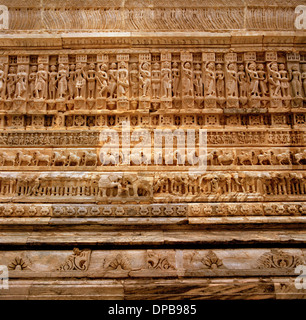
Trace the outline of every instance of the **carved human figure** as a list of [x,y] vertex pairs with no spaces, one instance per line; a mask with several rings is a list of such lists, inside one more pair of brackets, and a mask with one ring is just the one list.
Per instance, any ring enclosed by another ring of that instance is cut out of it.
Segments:
[[257,71],[259,82],[259,87],[262,98],[263,97],[267,96],[268,92],[267,81],[268,83],[266,72],[264,70],[264,65],[260,63],[260,64],[257,65]]
[[250,82],[249,91],[250,89],[250,95],[254,97],[258,97],[260,95],[259,92],[259,78],[258,73],[256,70],[256,63],[254,62],[250,62],[246,64],[246,70],[249,82]]
[[131,93],[132,98],[137,98],[138,96],[138,88],[139,84],[138,83],[138,79],[139,73],[138,68],[136,63],[132,63],[131,66],[130,75]]
[[161,76],[160,66],[157,62],[152,65],[152,98],[155,99],[159,99],[161,82],[160,76]]
[[203,95],[203,85],[202,74],[201,65],[197,63],[194,68],[194,73],[193,71],[194,77],[193,81],[194,85],[194,88],[195,96],[200,97],[204,96]]
[[56,66],[55,65],[51,65],[49,75],[49,99],[54,100],[56,97],[56,87],[58,78],[58,74],[56,70]]
[[121,62],[119,65],[118,75],[117,82],[118,88],[117,92],[118,94],[118,98],[127,98],[127,94],[129,86],[128,71],[127,66],[125,62]]
[[278,66],[276,62],[271,62],[267,64],[268,72],[269,76],[268,77],[270,85],[270,92],[272,97],[277,97],[280,95],[281,83],[281,77],[279,72],[278,71]]
[[94,98],[96,79],[95,63],[90,63],[88,67],[87,73],[86,71],[85,73],[84,71],[87,82],[87,96],[89,99],[93,99]]
[[16,67],[12,66],[9,68],[9,72],[7,76],[7,97],[8,99],[12,99],[15,93],[17,77],[16,74]]
[[299,70],[299,66],[297,65],[293,65],[291,71],[289,71],[289,77],[291,81],[291,82],[293,97],[302,97],[302,87],[301,78],[301,74]]
[[84,70],[84,68],[81,63],[78,63],[76,66],[76,77],[75,82],[76,94],[76,98],[85,98],[86,86],[86,74]]
[[171,66],[170,62],[166,62],[162,64],[161,77],[162,97],[165,98],[170,98],[171,96],[171,86],[172,82],[171,75]]
[[214,96],[216,95],[215,88],[215,78],[214,63],[212,62],[206,62],[205,67],[205,76],[204,87],[205,95],[208,96]]
[[37,67],[38,66],[34,65],[30,67],[30,71],[28,80],[29,86],[29,98],[32,99],[36,96],[35,87],[36,80],[37,76]]
[[26,93],[27,87],[27,81],[28,75],[26,71],[26,69],[24,65],[21,65],[18,72],[17,71],[16,81],[16,85],[15,98],[20,99],[20,98],[24,98],[24,94]]
[[283,97],[288,97],[290,96],[289,89],[289,78],[287,70],[286,71],[285,66],[284,64],[280,64],[279,66],[279,70],[281,85],[280,83],[281,88],[281,92]]
[[75,68],[76,68],[75,64],[71,64],[69,68],[68,83],[68,85],[69,99],[73,99],[75,96],[75,81],[76,75]]
[[59,99],[63,99],[66,94],[68,88],[67,77],[67,71],[64,65],[60,63],[57,77],[58,87],[57,94]]
[[188,60],[187,62],[183,63],[182,68],[182,95],[185,96],[193,96],[193,84],[192,82],[193,78],[192,73],[191,64]]
[[5,78],[4,65],[2,64],[0,64],[0,99],[3,98],[3,94],[5,93]]
[[221,64],[217,64],[216,69],[216,93],[218,98],[224,97],[224,73],[222,69],[222,65]]
[[246,97],[247,95],[248,89],[248,85],[246,77],[246,74],[244,70],[245,69],[243,64],[240,64],[238,68],[238,72],[237,74],[238,78],[237,78],[239,86],[239,93],[240,97]]
[[172,66],[172,71],[173,89],[173,95],[174,97],[178,97],[180,95],[179,93],[180,75],[180,70],[177,62],[174,62]]
[[302,79],[303,85],[304,97],[306,97],[306,64],[302,64],[301,66],[302,70]]
[[97,73],[97,88],[98,96],[106,98],[107,97],[108,89],[108,74],[107,72],[108,68],[107,64],[104,63],[99,66],[99,69]]
[[146,97],[149,96],[150,89],[151,85],[151,79],[150,64],[147,62],[143,62],[140,66],[140,74],[139,78],[141,85],[142,93],[142,97]]
[[235,69],[235,65],[233,63],[229,63],[227,66],[227,72],[228,76],[226,84],[227,89],[227,93],[228,97],[237,97],[238,95],[237,77],[237,73]]
[[111,63],[110,68],[108,71],[109,83],[109,94],[110,92],[109,98],[113,99],[116,97],[117,91],[117,67],[116,63]]
[[45,69],[44,65],[39,63],[37,75],[35,83],[35,90],[36,98],[39,99],[45,99],[47,96],[47,89],[48,73]]

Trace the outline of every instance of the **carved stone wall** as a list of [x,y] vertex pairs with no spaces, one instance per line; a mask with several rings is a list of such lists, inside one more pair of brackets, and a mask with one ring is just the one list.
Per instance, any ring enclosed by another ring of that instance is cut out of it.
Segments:
[[[305,290],[296,287],[296,266],[306,265],[305,233],[306,197],[306,67],[305,31],[295,29],[297,1],[276,1],[273,6],[267,1],[222,1],[176,1],[171,7],[155,0],[146,7],[139,1],[91,1],[83,5],[76,1],[16,1],[2,3],[8,7],[8,27],[0,31],[0,223],[0,264],[9,268],[9,289],[0,291],[0,299],[34,298],[199,299],[260,299],[305,298]],[[205,152],[201,154],[202,132],[205,132]]]

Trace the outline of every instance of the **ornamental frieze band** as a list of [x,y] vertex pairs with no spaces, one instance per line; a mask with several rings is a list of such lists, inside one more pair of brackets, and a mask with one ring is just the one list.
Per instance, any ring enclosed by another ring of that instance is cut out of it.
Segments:
[[305,299],[306,243],[306,6],[298,1],[234,0],[175,1],[166,5],[161,1],[116,0],[68,1],[4,0],[0,7],[0,299],[224,299]]

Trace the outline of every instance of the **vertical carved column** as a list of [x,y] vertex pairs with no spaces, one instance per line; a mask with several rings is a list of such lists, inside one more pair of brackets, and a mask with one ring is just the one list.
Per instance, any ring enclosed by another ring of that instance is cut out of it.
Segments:
[[172,107],[172,80],[171,59],[171,53],[167,52],[162,52],[161,55],[161,108],[164,109],[171,109]]
[[58,58],[58,63],[57,67],[52,63],[50,69],[51,67],[51,71],[50,76],[54,76],[56,80],[56,85],[51,85],[54,86],[51,91],[52,95],[51,99],[54,99],[54,93],[55,91],[56,103],[56,110],[59,111],[66,111],[66,103],[68,92],[68,80],[67,82],[68,71],[69,67],[68,66],[69,60],[68,55],[59,55]]
[[252,108],[260,108],[261,104],[261,102],[259,90],[259,78],[257,70],[256,57],[256,52],[248,52],[244,54],[245,69],[246,73],[248,82],[248,90],[249,106]]
[[296,53],[288,53],[287,56],[287,63],[289,75],[292,99],[292,108],[301,108],[303,104],[302,87],[302,75],[300,71],[300,54]]
[[235,53],[229,53],[225,55],[225,67],[226,73],[225,71],[226,89],[226,104],[227,108],[239,108],[238,87],[237,66],[237,54]]
[[108,66],[109,58],[107,54],[98,54],[97,57],[97,66],[96,83],[97,81],[96,90],[96,105],[98,110],[105,109],[106,109],[106,100],[107,98],[109,81],[108,72],[109,64]]
[[203,66],[204,72],[203,70],[204,76],[204,104],[205,108],[216,108],[216,84],[215,63],[215,53],[203,53]]
[[151,84],[151,55],[152,54],[149,53],[145,54],[139,54],[139,82],[140,90],[139,105],[139,109],[145,111],[149,111],[152,91]]
[[29,94],[31,98],[34,98],[31,110],[33,112],[41,112],[46,111],[46,100],[48,96],[48,73],[49,57],[46,55],[40,55],[37,59],[37,65],[30,65],[29,84],[30,90]]
[[194,100],[193,79],[193,75],[192,54],[188,52],[181,52],[181,64],[182,86],[182,109],[193,109],[194,107]]
[[8,56],[1,56],[0,59],[0,112],[4,111],[5,109],[5,103],[4,103],[6,96],[6,86],[8,70],[8,63],[9,61]]
[[117,91],[117,109],[120,110],[129,110],[129,73],[128,68],[129,58],[129,54],[118,54],[117,57],[118,64],[117,85],[118,86]]
[[87,60],[87,55],[76,55],[76,76],[75,80],[76,92],[76,96],[74,100],[74,109],[76,110],[80,110],[85,108],[86,89],[87,89],[86,85],[87,83],[86,79],[87,79],[86,69],[87,65],[86,66]]

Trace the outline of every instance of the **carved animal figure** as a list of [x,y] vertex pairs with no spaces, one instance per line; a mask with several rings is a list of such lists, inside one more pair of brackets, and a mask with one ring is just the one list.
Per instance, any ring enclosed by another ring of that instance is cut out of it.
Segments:
[[41,151],[35,151],[33,155],[32,161],[34,166],[38,166],[40,162],[41,163],[45,163],[45,165],[49,166],[50,162],[50,160],[51,160],[49,155],[46,155],[39,152]]
[[288,152],[286,152],[276,155],[276,158],[280,165],[288,164],[291,165],[292,163],[291,158],[289,150]]
[[54,152],[52,156],[51,165],[53,166],[61,164],[61,165],[65,165],[66,161],[67,161],[67,157],[61,153],[57,151],[54,151]]
[[15,164],[15,165],[20,166],[22,164],[26,164],[24,165],[29,166],[31,164],[32,160],[32,156],[27,154],[25,154],[21,151],[18,151],[16,155]]
[[247,165],[245,164],[249,162],[252,166],[253,164],[253,158],[254,152],[252,151],[246,152],[248,151],[242,151],[238,156],[237,158],[237,162],[240,163],[242,164],[240,165]]
[[15,163],[15,156],[8,155],[6,152],[3,152],[1,157],[0,158],[0,165],[3,166],[8,163],[11,163],[13,166]]
[[68,156],[67,157],[65,164],[65,166],[70,166],[74,164],[77,166],[79,166],[81,158],[82,157],[77,156],[77,155],[71,152],[70,152]]
[[81,161],[81,164],[82,162],[84,166],[90,165],[95,166],[97,165],[97,155],[93,152],[89,151],[85,151],[83,154]]
[[258,160],[260,165],[263,165],[263,162],[266,162],[271,165],[273,164],[272,161],[273,152],[271,151],[265,151],[264,153],[257,156]]
[[224,152],[224,154],[222,154],[217,157],[218,161],[220,164],[221,165],[228,165],[233,164],[233,163],[235,159],[235,153],[232,151],[228,152]]
[[295,154],[294,157],[295,162],[299,164],[300,165],[301,165],[303,164],[301,163],[306,161],[306,149],[301,152]]

